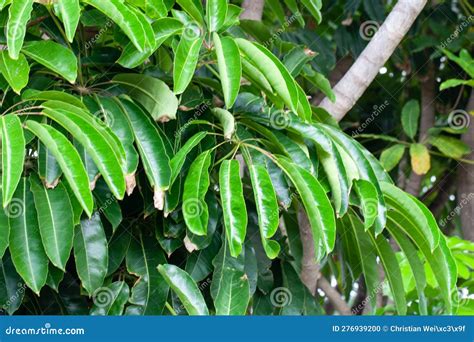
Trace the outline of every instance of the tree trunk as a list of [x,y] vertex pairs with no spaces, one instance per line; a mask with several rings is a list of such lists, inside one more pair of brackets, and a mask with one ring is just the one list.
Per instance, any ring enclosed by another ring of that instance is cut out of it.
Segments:
[[[471,197],[474,196],[474,164],[461,163],[459,166],[458,183],[458,203],[461,208],[461,203],[466,202],[462,207],[460,211],[460,215],[463,235],[464,239],[474,241],[474,198]],[[471,147],[471,154],[465,158],[474,161],[474,122],[472,122],[472,116],[468,116],[471,120],[467,132],[462,135],[462,140]],[[467,112],[474,111],[474,90],[471,90],[471,93],[467,108]]]
[[[435,68],[433,63],[429,62],[427,75],[421,79],[421,115],[419,133],[419,142],[421,143],[425,141],[427,137],[428,131],[430,128],[434,127],[436,110],[435,106],[436,92],[436,87]],[[419,196],[422,181],[424,177],[423,175],[419,175],[412,171],[407,183],[405,190],[409,193],[417,197]]]
[[244,0],[242,4],[242,8],[245,10],[241,13],[240,19],[247,20],[252,20],[261,21],[262,19],[264,5],[265,1],[263,0]]
[[386,63],[423,9],[428,0],[399,0],[381,27],[347,73],[338,84],[333,88],[336,95],[336,103],[332,103],[327,97],[322,101],[321,107],[328,111],[335,119],[341,120],[355,104],[375,78],[381,68]]

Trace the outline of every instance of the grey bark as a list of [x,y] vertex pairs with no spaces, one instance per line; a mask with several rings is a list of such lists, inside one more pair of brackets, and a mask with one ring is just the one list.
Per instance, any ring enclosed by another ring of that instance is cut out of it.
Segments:
[[[461,208],[461,203],[466,202],[462,207],[460,211],[460,215],[463,235],[464,239],[474,241],[474,164],[461,163],[459,166],[458,183],[458,198],[459,206]],[[464,158],[471,160],[474,160],[474,124],[472,116],[467,116],[470,121],[467,132],[463,134],[462,139],[463,142],[470,146],[471,150],[470,155]],[[474,90],[471,90],[471,94],[469,100],[466,110],[467,112],[474,111]]]
[[252,20],[261,21],[262,19],[265,0],[244,0],[242,4],[242,8],[245,10],[241,13],[240,19],[247,20]]
[[428,0],[399,0],[385,21],[347,73],[333,89],[336,95],[336,103],[332,103],[327,97],[322,101],[321,107],[328,111],[335,119],[340,120],[344,117],[355,104],[375,78],[381,68],[386,63],[423,9]]

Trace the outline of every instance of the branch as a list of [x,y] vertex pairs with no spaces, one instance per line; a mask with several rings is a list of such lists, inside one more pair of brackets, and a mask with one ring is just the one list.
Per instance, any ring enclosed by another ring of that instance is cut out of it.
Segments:
[[245,20],[250,20],[261,21],[262,19],[263,11],[265,0],[244,0],[242,4],[242,7],[244,10],[240,16],[240,19]]
[[[474,206],[471,199],[468,198],[474,194],[474,165],[465,163],[459,164],[458,183],[458,207],[461,207],[462,201],[468,200],[468,203],[462,206],[460,213],[461,221],[461,226],[463,234],[463,238],[467,240],[474,241]],[[462,135],[462,141],[471,147],[471,154],[465,158],[474,161],[474,123],[472,117],[468,113],[465,119],[468,126],[468,131]],[[468,104],[466,108],[467,113],[474,111],[474,88],[471,92]]]
[[341,297],[340,293],[335,289],[331,285],[327,279],[324,276],[320,275],[318,282],[318,288],[324,292],[329,300],[337,311],[342,315],[352,315],[351,309],[347,304]]
[[310,225],[306,212],[300,208],[298,215],[298,222],[300,234],[300,238],[302,243],[302,251],[303,253],[301,263],[301,270],[300,277],[302,282],[308,289],[313,296],[317,293],[316,292],[319,274],[319,265],[316,261],[314,249],[314,243]]
[[[419,142],[422,143],[426,140],[429,129],[435,126],[435,118],[436,110],[435,106],[436,90],[435,68],[433,62],[429,60],[427,76],[421,79],[421,113],[419,133]],[[419,196],[422,182],[424,175],[418,175],[412,170],[406,185],[405,191],[417,197]]]
[[381,68],[386,63],[423,9],[428,0],[399,0],[381,27],[347,73],[335,87],[336,103],[332,103],[327,97],[322,101],[321,106],[335,118],[340,121],[355,104],[375,78]]

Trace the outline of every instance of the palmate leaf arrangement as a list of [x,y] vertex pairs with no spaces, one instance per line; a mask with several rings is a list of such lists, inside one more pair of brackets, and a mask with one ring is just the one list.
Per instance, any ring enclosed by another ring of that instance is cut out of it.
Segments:
[[[4,210],[0,210],[1,298],[5,312],[90,314],[321,314],[323,298],[312,297],[300,280],[302,249],[296,216],[301,207],[309,217],[316,257],[324,274],[355,280],[363,276],[368,294],[376,294],[380,286],[378,265],[382,266],[397,313],[427,314],[425,262],[432,268],[444,300],[444,313],[456,312],[456,266],[445,239],[431,213],[421,202],[396,187],[378,162],[364,147],[341,131],[322,110],[312,107],[296,79],[307,61],[280,58],[264,46],[246,39],[239,27],[240,8],[221,0],[208,0],[204,6],[199,1],[82,0],[44,1],[22,0],[0,0],[1,22],[5,29],[0,57],[3,96],[0,122],[2,145],[2,203]],[[390,236],[408,259],[418,295],[407,299],[395,250],[389,245]],[[283,287],[289,291],[293,299],[284,307],[273,305],[273,289]],[[319,14],[320,2],[308,0],[309,13]],[[375,295],[368,295],[375,313]],[[46,296],[49,304],[41,305]]]

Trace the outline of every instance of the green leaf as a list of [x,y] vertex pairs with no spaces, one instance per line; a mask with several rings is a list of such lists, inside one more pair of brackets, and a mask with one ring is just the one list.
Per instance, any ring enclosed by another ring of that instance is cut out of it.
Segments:
[[16,271],[11,258],[10,254],[8,252],[0,259],[0,306],[10,315],[17,311],[21,304],[22,303],[25,291],[25,285],[20,277]]
[[94,305],[91,310],[90,315],[115,316],[122,315],[125,305],[129,298],[129,288],[127,284],[123,281],[117,281],[105,287],[100,288],[94,295]]
[[115,22],[122,30],[139,51],[144,51],[148,47],[153,46],[153,40],[152,42],[153,31],[149,22],[145,18],[144,16],[137,16],[137,12],[134,11],[121,0],[111,0],[107,1],[97,0],[84,0],[82,1],[96,8]]
[[180,5],[183,10],[187,13],[197,22],[201,25],[205,24],[204,23],[203,14],[203,10],[202,6],[201,1],[197,0],[177,0],[176,2]]
[[215,117],[219,120],[223,129],[224,138],[230,140],[235,131],[235,120],[233,115],[228,111],[224,109],[220,108],[212,108],[211,111]]
[[188,229],[194,234],[201,236],[206,235],[209,216],[208,208],[204,198],[206,194],[210,183],[209,176],[209,169],[211,162],[211,153],[209,150],[202,153],[194,160],[189,169],[189,171],[184,184],[183,201],[183,215]]
[[219,34],[215,33],[213,35],[213,40],[216,51],[220,80],[222,85],[225,103],[227,108],[230,109],[234,104],[239,92],[242,73],[242,68],[240,55],[238,47],[234,40],[230,37],[219,38]]
[[[384,182],[380,183],[387,204],[394,210],[404,215],[409,222],[413,225],[416,230],[412,232],[418,234],[415,236],[423,237],[423,241],[426,241],[426,246],[418,246],[421,248],[427,248],[432,251],[437,247],[440,239],[440,233],[436,223],[428,220],[424,206],[419,203],[420,202],[395,186]],[[422,242],[415,239],[415,243],[419,244]]]
[[308,73],[304,73],[303,76],[305,78],[309,81],[320,90],[329,98],[331,102],[335,103],[336,101],[336,97],[329,81],[325,76],[312,70],[311,71],[313,72]]
[[318,24],[321,23],[322,18],[321,11],[321,1],[313,0],[303,0],[301,1],[303,5],[304,6],[305,6],[311,14]]
[[171,180],[170,184],[173,184],[179,175],[184,164],[187,156],[193,148],[197,146],[206,136],[208,132],[198,132],[186,141],[185,145],[182,146],[180,150],[176,153],[170,161],[171,173]]
[[462,85],[467,85],[471,87],[474,87],[474,80],[469,80],[455,79],[451,79],[444,82],[440,85],[440,91],[446,90],[446,89],[459,86]]
[[78,97],[64,91],[52,90],[39,91],[39,90],[29,88],[23,92],[22,97],[23,100],[40,101],[46,101],[50,100],[57,101],[61,101],[79,108],[86,110],[87,108]]
[[264,74],[268,81],[276,92],[283,100],[288,107],[294,111],[296,111],[298,103],[298,91],[294,80],[284,65],[268,50],[260,44],[251,42],[245,39],[237,38],[236,42],[240,50],[259,71]]
[[243,192],[242,182],[240,176],[240,168],[238,160],[224,160],[220,166],[219,175],[220,194],[222,205],[224,225],[227,239],[229,243],[229,247],[230,253],[233,257],[237,257],[241,253],[246,234],[247,226],[247,212]]
[[227,13],[227,0],[210,0],[206,2],[206,18],[208,29],[211,32],[219,31],[223,25],[224,25]]
[[268,258],[273,259],[277,257],[280,251],[280,245],[275,241],[269,240],[277,231],[279,223],[279,211],[277,199],[270,175],[263,161],[251,151],[244,147],[242,150],[249,172],[256,206],[258,215],[258,223],[263,246]]
[[461,67],[470,77],[470,78],[474,78],[474,71],[473,60],[468,51],[464,49],[462,49],[459,55],[459,57],[450,52],[449,50],[443,49],[443,53],[451,60],[453,61]]
[[460,159],[471,152],[471,148],[467,144],[460,140],[455,138],[443,135],[438,135],[429,139],[429,142],[434,146],[446,156],[455,159]]
[[99,214],[95,213],[90,220],[86,219],[81,220],[81,223],[75,228],[74,243],[74,254],[77,272],[82,284],[83,288],[87,291],[89,295],[94,295],[96,290],[100,289],[103,284],[107,272],[108,260],[108,253],[107,242]]
[[185,91],[192,79],[198,62],[200,50],[203,43],[203,38],[196,34],[196,37],[187,37],[191,34],[183,35],[176,49],[173,72],[174,92],[176,94],[180,94]]
[[420,114],[420,106],[418,100],[409,100],[404,106],[402,110],[402,125],[403,129],[409,138],[413,139],[417,133],[418,129]]
[[[311,226],[312,233],[315,246],[315,256],[318,261],[324,254],[324,252],[329,253],[333,250],[335,244],[336,228],[334,211],[328,198],[323,188],[316,178],[307,171],[295,164],[282,157],[278,157],[277,164],[286,174],[290,179],[296,188],[300,196]],[[323,250],[319,249],[322,244]]]
[[401,315],[405,315],[407,310],[406,296],[405,293],[402,275],[400,269],[398,260],[389,243],[383,235],[379,235],[376,239],[373,233],[369,231],[368,234],[377,252],[385,271],[385,275],[388,281],[398,314]]
[[245,315],[250,299],[250,290],[248,277],[245,272],[245,253],[241,253],[236,259],[230,255],[229,245],[227,241],[223,241],[221,248],[213,262],[214,272],[211,284],[211,294],[214,300],[214,305],[216,309],[216,315]]
[[[5,252],[8,247],[9,243],[10,229],[9,223],[8,210],[6,212],[3,208],[0,208],[0,259],[4,256]],[[2,198],[2,194],[0,190],[0,201]]]
[[166,262],[163,252],[154,238],[146,237],[139,233],[139,237],[132,239],[126,258],[127,271],[139,277],[132,290],[132,294],[130,300],[131,305],[127,307],[126,315],[162,315],[168,295],[169,287],[157,270],[157,266]]
[[382,165],[386,171],[390,171],[397,166],[404,154],[405,150],[405,146],[401,144],[396,144],[387,149],[386,149],[382,152],[380,157],[380,161]]
[[22,48],[24,40],[26,34],[27,22],[29,21],[33,7],[33,0],[16,0],[12,2],[9,8],[9,15],[7,24],[6,29],[6,35],[8,48],[8,52],[11,58],[15,60],[19,58],[21,48]]
[[2,181],[3,203],[3,208],[5,208],[10,202],[21,178],[25,155],[25,140],[20,119],[15,115],[0,116],[0,122],[2,142]]
[[96,200],[97,208],[98,211],[105,216],[110,223],[114,232],[122,221],[123,218],[121,208],[119,204],[110,191],[107,185],[102,178],[97,180],[96,186],[94,190],[94,196]]
[[203,297],[196,284],[190,276],[184,271],[176,266],[168,264],[158,265],[158,270],[174,292],[175,292],[189,315],[209,315],[209,312]]
[[355,250],[355,254],[358,260],[356,266],[360,266],[364,275],[364,279],[367,289],[367,293],[373,294],[368,298],[371,305],[371,312],[375,314],[376,306],[376,294],[381,291],[381,286],[378,274],[377,264],[373,246],[369,237],[365,231],[362,223],[357,216],[350,212],[341,219],[341,226],[344,230],[341,235],[347,235],[347,237],[351,242],[351,249]]
[[71,83],[75,83],[77,77],[78,67],[78,62],[73,52],[67,48],[59,44],[49,40],[42,40],[40,41],[28,41],[23,47],[22,52],[26,55],[42,65],[65,78],[65,79]]
[[122,199],[125,192],[125,179],[120,160],[116,150],[104,132],[93,124],[94,120],[89,121],[84,117],[73,112],[58,108],[56,110],[50,107],[43,110],[45,115],[55,121],[71,133],[76,140],[80,143],[91,157],[116,198]]
[[64,271],[72,249],[74,232],[73,216],[73,212],[67,191],[61,183],[54,189],[46,189],[37,176],[30,176],[30,177],[31,190],[33,194],[38,216],[39,229],[45,251],[48,257],[55,266]]
[[108,244],[109,258],[107,276],[109,276],[116,272],[124,260],[130,245],[132,236],[128,229],[128,222],[126,223],[122,223],[113,233],[112,237],[109,239]]
[[136,144],[148,179],[154,191],[154,204],[157,209],[163,210],[164,204],[164,192],[169,188],[171,173],[169,157],[166,151],[164,139],[152,121],[150,117],[145,114],[138,106],[131,102],[126,100],[121,100],[133,129]]
[[0,51],[0,72],[4,77],[8,83],[15,93],[20,94],[21,90],[28,84],[29,78],[30,67],[24,55],[20,53],[16,60],[10,57],[7,51]]
[[369,181],[363,180],[354,180],[354,186],[355,190],[359,198],[361,203],[361,207],[364,218],[364,226],[366,231],[373,226],[377,217],[378,209],[377,211],[378,201],[377,192],[375,187]]
[[59,286],[60,284],[64,279],[65,272],[60,269],[56,267],[52,264],[50,262],[48,269],[48,275],[46,283],[48,286],[58,293],[59,293]]
[[403,253],[407,259],[411,268],[418,294],[420,314],[427,315],[427,304],[426,297],[424,292],[426,287],[426,277],[424,268],[423,264],[418,256],[418,252],[412,242],[401,232],[397,229],[392,229],[392,226],[389,224],[387,228],[399,246]]
[[77,27],[80,19],[81,11],[79,0],[63,0],[55,3],[59,11],[62,22],[63,22],[65,31],[68,41],[72,43],[74,38]]
[[38,148],[38,174],[48,189],[49,188],[55,188],[58,183],[62,173],[61,169],[55,158],[49,150],[39,141]]
[[418,175],[424,175],[430,170],[431,166],[431,159],[428,148],[422,144],[415,143],[410,145],[411,166],[414,172]]
[[7,209],[9,218],[10,232],[9,247],[13,263],[17,271],[24,280],[27,285],[38,295],[42,287],[45,285],[48,272],[48,258],[44,251],[39,230],[36,210],[33,195],[30,190],[30,185],[26,178],[22,178],[15,193],[15,196]]
[[150,48],[142,52],[138,51],[132,43],[126,45],[117,63],[127,68],[134,68],[142,64],[169,38],[182,32],[183,28],[183,24],[179,20],[172,18],[160,18],[153,23],[152,26],[155,40],[153,48]]
[[119,84],[127,90],[127,94],[135,101],[142,105],[155,121],[164,122],[175,119],[178,106],[178,100],[166,84],[160,80],[147,75],[133,74],[120,74],[114,77],[113,82]]

